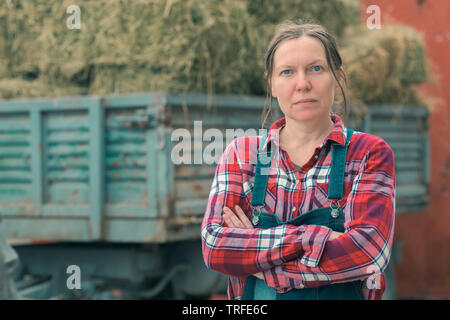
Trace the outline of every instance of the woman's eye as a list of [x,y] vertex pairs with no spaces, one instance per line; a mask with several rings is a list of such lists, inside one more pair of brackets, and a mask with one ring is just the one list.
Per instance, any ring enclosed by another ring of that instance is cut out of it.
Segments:
[[283,75],[289,75],[291,72],[291,70],[284,70],[280,73]]
[[313,69],[312,67],[313,71],[317,71],[315,72],[320,71],[322,70],[322,67],[320,66],[314,66]]

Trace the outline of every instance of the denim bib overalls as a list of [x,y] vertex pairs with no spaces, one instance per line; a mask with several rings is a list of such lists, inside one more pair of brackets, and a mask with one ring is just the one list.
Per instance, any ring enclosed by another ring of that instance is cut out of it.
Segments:
[[[308,211],[295,218],[285,222],[280,222],[278,218],[274,213],[262,212],[258,209],[254,210],[251,221],[254,227],[265,229],[275,227],[282,224],[286,224],[298,226],[303,225],[320,225],[328,227],[334,231],[339,232],[344,232],[344,215],[343,210],[338,201],[342,199],[343,195],[343,191],[346,156],[349,143],[354,130],[347,129],[347,136],[346,145],[333,144],[330,177],[329,175],[328,199],[332,200],[332,205],[328,207],[324,207]],[[285,293],[277,293],[273,288],[266,285],[264,281],[253,276],[246,277],[245,284],[241,298],[243,300],[317,300],[364,299],[361,288],[362,284],[361,281],[356,281],[329,285],[312,288],[293,289]],[[271,150],[269,142],[265,152],[262,149],[268,136],[268,133],[263,136],[258,153],[258,157],[255,175],[253,192],[251,204],[253,208],[264,207],[268,176],[268,172],[271,162]]]

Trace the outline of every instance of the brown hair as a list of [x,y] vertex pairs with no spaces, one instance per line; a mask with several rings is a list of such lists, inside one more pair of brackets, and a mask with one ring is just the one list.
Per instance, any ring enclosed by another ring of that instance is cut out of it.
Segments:
[[[283,41],[298,38],[302,36],[309,36],[318,39],[324,45],[328,65],[330,68],[334,77],[338,84],[343,98],[343,116],[346,117],[347,113],[347,100],[344,87],[341,83],[337,74],[340,70],[344,81],[344,85],[346,86],[346,77],[342,67],[342,60],[338,50],[336,40],[323,26],[315,24],[307,24],[303,23],[299,20],[295,21],[286,21],[278,25],[276,33],[270,42],[265,55],[265,73],[264,75],[267,87],[266,102],[264,106],[262,117],[263,117],[262,128],[264,128],[267,119],[272,110],[272,101],[273,99],[270,86],[269,87],[268,80],[272,77],[274,55],[276,50]],[[270,105],[268,110],[266,110],[267,102],[268,98],[270,101]]]

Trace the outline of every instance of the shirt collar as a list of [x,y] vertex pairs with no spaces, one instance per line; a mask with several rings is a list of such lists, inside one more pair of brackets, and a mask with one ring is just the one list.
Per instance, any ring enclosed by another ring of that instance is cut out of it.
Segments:
[[[342,120],[337,114],[330,114],[331,119],[334,124],[332,129],[322,143],[320,147],[321,149],[329,140],[345,147],[346,137],[346,129]],[[279,133],[282,127],[285,125],[286,121],[285,116],[272,124],[269,130],[269,135],[267,140],[262,150],[266,149],[269,142],[272,144],[272,150],[274,146],[275,147],[279,148]]]

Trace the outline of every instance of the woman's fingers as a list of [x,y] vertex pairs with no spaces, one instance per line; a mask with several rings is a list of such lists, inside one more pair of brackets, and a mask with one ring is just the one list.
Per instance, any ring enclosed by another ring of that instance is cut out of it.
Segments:
[[223,212],[223,217],[227,226],[230,227],[237,227],[234,224],[232,219],[231,218],[231,214],[229,212],[230,209],[226,207],[224,207]]
[[232,210],[227,207],[224,207],[224,213],[226,213],[227,217],[230,222],[231,223],[226,223],[231,227],[244,228],[244,226],[242,222],[240,220],[235,214]]
[[224,211],[223,216],[224,219],[227,226],[230,227],[234,227],[232,220],[230,219],[230,215],[227,211],[227,209],[230,210],[227,208],[225,207],[223,211]]
[[253,228],[253,226],[248,218],[241,208],[237,205],[235,207],[237,215],[242,223],[245,227],[246,228]]
[[223,216],[225,221],[229,227],[248,228],[253,228],[253,226],[248,218],[240,207],[236,205],[235,207],[236,213],[228,207],[224,207],[223,212],[224,210]]

